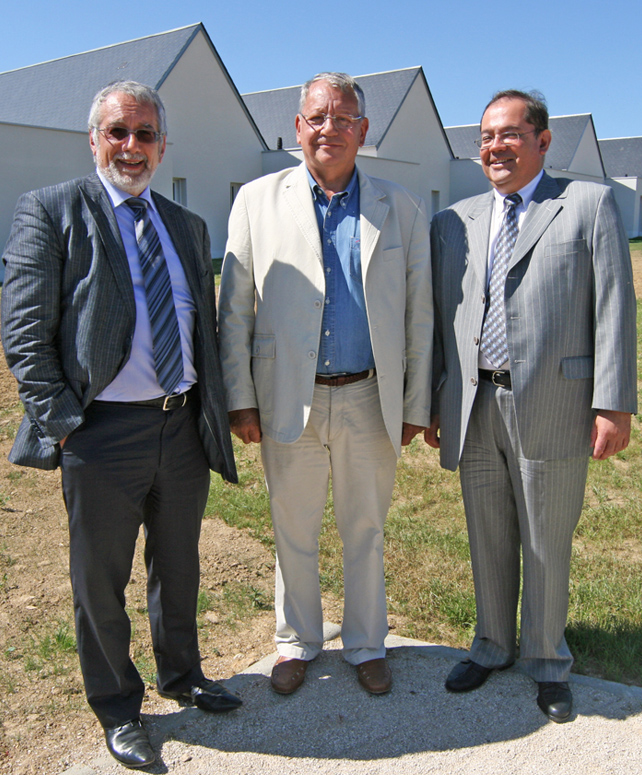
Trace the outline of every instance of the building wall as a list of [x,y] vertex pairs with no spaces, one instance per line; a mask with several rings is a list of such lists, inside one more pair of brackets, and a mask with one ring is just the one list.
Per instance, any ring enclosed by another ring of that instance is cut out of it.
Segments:
[[[6,151],[0,155],[0,249],[2,252],[9,235],[17,199],[22,193],[58,183],[88,174],[94,169],[93,158],[89,145],[88,134],[84,132],[61,131],[5,124],[0,124],[0,144]],[[0,265],[0,281],[4,274],[4,267]]]
[[628,237],[633,238],[642,236],[642,179],[635,177],[625,177],[613,179],[607,178],[606,182],[613,187],[616,200],[620,209]]
[[212,244],[212,255],[217,258],[223,255],[227,232],[227,224],[231,203],[231,185],[244,183],[262,175],[261,153],[263,146],[202,31],[195,38],[159,90],[167,108],[168,120],[168,136],[172,143],[172,154],[162,165],[165,176],[162,181],[170,187],[161,193],[172,196],[172,178],[180,178],[186,181],[187,206],[202,216],[207,222]]
[[580,173],[587,176],[593,177],[601,182],[603,181],[603,168],[601,162],[598,145],[590,123],[588,123],[573,159],[569,172],[574,173]]
[[[422,77],[417,77],[385,136],[377,149],[377,157],[382,160],[394,160],[394,180],[423,197],[427,204],[429,212],[435,208],[431,205],[435,200],[434,192],[438,192],[439,203],[436,209],[442,209],[451,201],[450,180],[450,166],[451,156],[448,144],[443,133],[440,120],[434,109]],[[392,175],[380,175],[385,178]]]

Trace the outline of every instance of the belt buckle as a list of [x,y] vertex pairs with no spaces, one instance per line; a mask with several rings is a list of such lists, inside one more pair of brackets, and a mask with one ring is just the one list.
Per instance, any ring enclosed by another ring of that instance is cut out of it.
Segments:
[[500,382],[496,382],[496,377],[500,377],[503,376],[503,372],[499,370],[495,370],[494,372],[493,370],[491,377],[491,381],[494,386],[500,387],[504,387],[504,385]]
[[[168,402],[175,398],[179,398],[179,396],[165,396],[162,408],[163,411],[170,411],[171,409]],[[174,408],[181,408],[185,406],[187,399],[187,393],[179,394],[183,398],[181,405]]]

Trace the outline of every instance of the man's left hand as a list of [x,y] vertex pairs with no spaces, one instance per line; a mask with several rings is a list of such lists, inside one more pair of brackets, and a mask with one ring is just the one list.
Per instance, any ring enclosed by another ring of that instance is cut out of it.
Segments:
[[402,434],[401,445],[405,446],[409,445],[412,440],[417,434],[421,433],[425,430],[425,426],[414,425],[409,423],[404,422],[402,428]]
[[628,446],[630,438],[631,418],[630,413],[610,410],[599,410],[595,418],[591,433],[591,444],[593,448],[593,460],[603,460],[623,450]]

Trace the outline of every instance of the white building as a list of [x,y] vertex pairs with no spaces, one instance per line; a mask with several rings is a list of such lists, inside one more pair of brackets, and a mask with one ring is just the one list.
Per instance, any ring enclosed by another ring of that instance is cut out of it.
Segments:
[[205,218],[210,232],[213,257],[223,256],[231,198],[240,184],[262,175],[261,154],[267,147],[202,24],[196,25],[0,74],[0,147],[6,149],[0,159],[0,246],[8,237],[16,200],[21,193],[90,173],[94,166],[88,140],[87,117],[92,98],[99,89],[111,82],[130,79],[151,85],[159,91],[168,113],[168,141],[166,154],[153,181],[155,190],[188,206]]

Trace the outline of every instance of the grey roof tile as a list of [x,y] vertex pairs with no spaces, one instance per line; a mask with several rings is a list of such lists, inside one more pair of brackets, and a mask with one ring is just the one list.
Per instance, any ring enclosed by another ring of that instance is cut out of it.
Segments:
[[186,47],[203,25],[197,24],[168,32],[82,53],[0,74],[0,122],[69,130],[86,131],[88,109],[95,92],[112,81],[132,79],[158,88]]
[[[414,81],[421,72],[420,66],[406,69],[355,77],[364,92],[366,103],[366,111],[370,124],[365,144],[379,146]],[[278,136],[282,138],[284,149],[297,147],[294,123],[299,101],[300,85],[279,89],[243,94],[242,96],[263,137],[271,149],[276,149]]]
[[627,138],[620,138],[600,140],[599,143],[602,156],[607,175],[612,178],[621,177],[642,177],[642,137],[631,137]]

